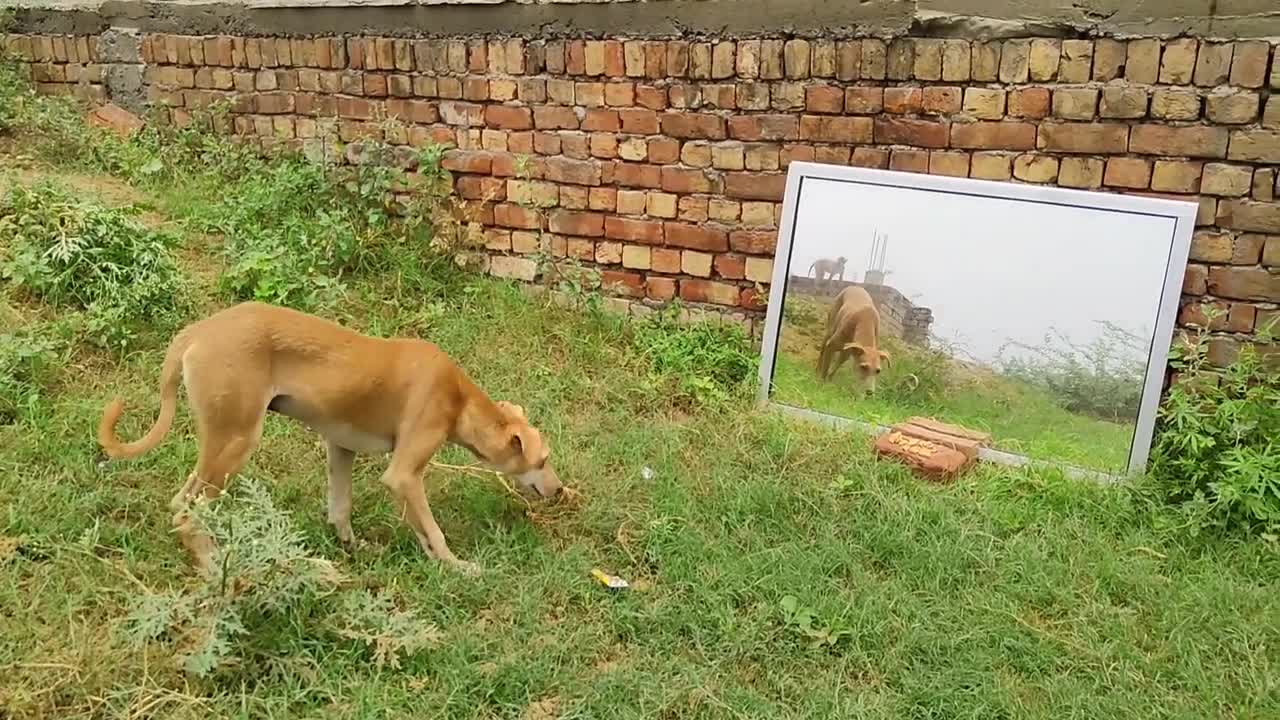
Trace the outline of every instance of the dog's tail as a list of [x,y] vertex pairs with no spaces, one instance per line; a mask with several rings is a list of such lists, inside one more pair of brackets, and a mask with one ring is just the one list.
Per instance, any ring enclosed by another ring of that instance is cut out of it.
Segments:
[[111,459],[130,459],[141,455],[151,450],[159,444],[170,429],[176,413],[177,396],[184,354],[189,344],[184,334],[180,334],[169,346],[161,371],[160,382],[161,405],[158,418],[145,436],[134,442],[124,443],[115,435],[115,427],[124,410],[124,398],[116,397],[104,409],[97,431],[97,441]]

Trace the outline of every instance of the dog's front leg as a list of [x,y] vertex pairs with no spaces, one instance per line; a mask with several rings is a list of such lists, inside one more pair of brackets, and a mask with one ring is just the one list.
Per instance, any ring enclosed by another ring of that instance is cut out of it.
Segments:
[[352,470],[354,458],[353,452],[337,445],[330,441],[327,445],[328,505],[328,522],[334,529],[341,542],[349,546],[354,543],[354,534],[351,526],[352,496]]
[[390,465],[382,478],[382,482],[389,488],[403,517],[415,532],[421,546],[426,553],[470,575],[478,574],[480,570],[478,565],[457,558],[448,547],[444,535],[434,518],[428,503],[423,483],[422,475],[430,458],[445,441],[447,436],[443,432],[428,439],[422,438],[414,445],[396,446]]

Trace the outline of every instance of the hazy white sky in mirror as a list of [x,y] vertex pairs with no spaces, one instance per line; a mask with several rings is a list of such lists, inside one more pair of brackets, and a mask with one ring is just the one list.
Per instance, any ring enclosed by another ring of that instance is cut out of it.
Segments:
[[1051,325],[1083,345],[1103,332],[1096,320],[1110,321],[1149,340],[1153,332],[1175,221],[1169,218],[807,178],[802,186],[790,265],[791,275],[807,275],[814,259],[844,255],[848,260],[844,279],[863,281],[875,232],[889,236],[885,266],[890,272],[885,283],[934,313],[933,335],[958,343],[980,360],[991,360],[1008,339],[1038,346]]

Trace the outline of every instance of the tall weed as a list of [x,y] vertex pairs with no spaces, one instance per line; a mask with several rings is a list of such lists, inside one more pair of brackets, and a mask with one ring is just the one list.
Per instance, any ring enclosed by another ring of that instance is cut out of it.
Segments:
[[1245,347],[1232,365],[1219,371],[1208,364],[1207,337],[1199,332],[1185,345],[1175,345],[1171,364],[1181,377],[1170,389],[1159,413],[1158,429],[1151,455],[1150,473],[1161,493],[1184,512],[1193,531],[1207,527],[1254,530],[1274,536],[1280,533],[1280,370],[1268,365],[1251,344]]

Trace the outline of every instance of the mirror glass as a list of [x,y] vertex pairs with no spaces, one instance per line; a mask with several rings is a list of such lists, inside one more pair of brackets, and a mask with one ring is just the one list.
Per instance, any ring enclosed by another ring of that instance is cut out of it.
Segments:
[[[991,434],[994,450],[1109,473],[1122,473],[1130,468],[1149,378],[1155,373],[1158,396],[1171,329],[1176,297],[1166,297],[1165,287],[1179,288],[1187,250],[1175,261],[1180,214],[1188,244],[1195,205],[1156,200],[1156,211],[1116,209],[1118,196],[1038,188],[1019,192],[1016,185],[810,165],[792,169],[803,176],[788,184],[787,222],[778,243],[790,243],[784,269],[777,270],[769,310],[781,310],[772,344],[770,402],[886,426],[920,415]],[[1149,426],[1141,450],[1143,462],[1149,441]]]

